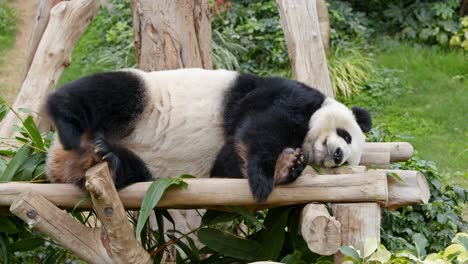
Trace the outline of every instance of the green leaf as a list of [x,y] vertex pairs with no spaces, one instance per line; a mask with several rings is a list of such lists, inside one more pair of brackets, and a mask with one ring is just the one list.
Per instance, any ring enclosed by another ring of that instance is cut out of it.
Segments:
[[2,217],[0,217],[0,233],[4,233],[11,234],[20,232],[20,231],[16,226],[8,217],[4,216]]
[[231,221],[239,217],[239,214],[231,212],[224,212],[212,210],[207,210],[203,216],[201,221],[202,225],[209,226],[211,226],[220,223]]
[[387,172],[387,176],[390,176],[394,178],[400,182],[403,183],[407,183],[395,172]]
[[288,218],[291,208],[275,208],[273,209],[269,209],[266,217],[264,223],[264,228],[259,233],[257,241],[261,244],[261,248],[258,254],[259,259],[268,260],[277,260],[281,252],[285,238],[285,228],[287,224]]
[[341,246],[340,249],[340,251],[343,255],[348,256],[353,259],[357,261],[359,261],[361,258],[357,250],[350,246]]
[[468,252],[468,234],[466,233],[457,233],[453,239],[452,240],[453,243],[455,243],[463,245],[466,251],[467,250]]
[[151,184],[146,193],[143,200],[139,213],[137,225],[136,230],[136,237],[139,238],[145,224],[148,218],[150,213],[157,204],[162,196],[164,192],[168,187],[173,186],[178,186],[186,188],[187,184],[180,178],[162,178],[156,180]]
[[17,171],[17,172],[12,179],[12,181],[29,181],[33,179],[34,172],[39,165],[44,163],[46,158],[46,154],[41,152],[37,152],[30,155],[27,158]]
[[204,228],[198,231],[198,237],[201,242],[211,249],[215,251],[225,255],[231,257],[244,260],[251,261],[257,260],[256,256],[261,247],[261,246],[258,242],[235,236],[234,235],[210,228]]
[[417,257],[421,258],[426,255],[426,251],[425,248],[427,247],[428,243],[428,242],[424,235],[417,233],[412,236],[412,239],[415,245],[417,254],[418,254]]
[[363,253],[363,257],[366,258],[370,256],[378,247],[378,242],[376,238],[377,237],[369,237],[365,239],[364,244]]
[[376,252],[372,254],[368,260],[371,261],[376,261],[382,263],[388,263],[391,257],[391,253],[382,245],[380,245]]
[[0,181],[2,181],[6,182],[11,181],[18,170],[32,152],[32,148],[29,147],[25,145],[19,149],[14,157],[10,161],[0,177]]
[[234,206],[230,207],[232,209],[237,213],[243,217],[245,221],[249,223],[254,225],[257,229],[259,229],[263,228],[263,224],[257,219],[256,215],[255,215],[248,211],[244,208],[239,206]]
[[[183,243],[181,239],[178,238],[171,234],[167,234],[167,235],[170,239],[174,240],[176,244],[187,256],[187,258],[191,260],[191,262],[196,263],[197,263],[200,261],[200,257],[197,253],[199,252],[194,252],[191,248],[184,243]],[[187,236],[186,238],[188,238]]]
[[463,252],[465,251],[465,249],[462,245],[458,244],[453,244],[449,246],[444,250],[444,255],[443,253],[444,258],[449,259],[451,259]]
[[44,143],[40,134],[39,130],[34,122],[33,118],[30,116],[29,116],[24,120],[23,124],[35,146],[40,149],[45,151]]
[[44,239],[37,237],[33,237],[35,238],[31,238],[23,239],[11,244],[11,247],[12,251],[16,252],[17,251],[29,251],[34,249],[44,244]]

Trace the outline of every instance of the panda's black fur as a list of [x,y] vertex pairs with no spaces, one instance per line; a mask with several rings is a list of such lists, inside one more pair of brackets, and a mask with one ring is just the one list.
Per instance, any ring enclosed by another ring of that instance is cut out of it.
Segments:
[[[152,175],[148,167],[148,160],[143,161],[139,154],[133,152],[118,141],[133,134],[136,123],[144,111],[157,102],[150,102],[147,87],[141,76],[131,71],[117,71],[91,75],[65,85],[48,97],[46,104],[46,111],[58,133],[59,143],[63,147],[57,147],[48,162],[48,176],[52,182],[71,182],[83,187],[84,181],[84,171],[102,159],[109,162],[117,188],[136,182],[147,181],[159,175]],[[224,144],[212,165],[211,175],[225,177],[247,177],[254,197],[259,201],[265,200],[273,189],[276,160],[285,148],[301,148],[309,128],[309,121],[313,113],[320,109],[326,97],[318,91],[298,82],[281,78],[261,77],[249,74],[238,74],[234,81],[225,90],[221,99],[224,138],[224,142],[212,142]],[[299,176],[306,164],[298,162],[290,174],[280,183],[286,183],[294,180]],[[361,117],[360,125],[370,127],[370,118],[366,110]],[[177,164],[167,164],[173,167]],[[150,130],[156,128],[146,127]]]

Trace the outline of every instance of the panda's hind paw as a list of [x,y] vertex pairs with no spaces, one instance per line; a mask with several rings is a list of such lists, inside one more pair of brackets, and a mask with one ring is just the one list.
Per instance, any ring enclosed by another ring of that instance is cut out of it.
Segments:
[[109,160],[113,154],[111,145],[101,137],[96,137],[98,138],[94,139],[94,152],[104,160]]
[[304,154],[300,148],[292,149],[294,148],[285,148],[279,156],[276,163],[274,179],[275,185],[280,184],[286,184],[291,182],[297,179],[301,174],[307,164],[307,158]]

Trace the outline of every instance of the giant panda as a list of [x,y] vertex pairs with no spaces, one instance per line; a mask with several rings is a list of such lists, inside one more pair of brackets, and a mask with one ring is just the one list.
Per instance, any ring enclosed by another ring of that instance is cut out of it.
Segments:
[[[45,104],[45,110],[59,136],[49,149],[47,161],[47,175],[51,182],[72,183],[84,187],[85,171],[103,160],[108,162],[117,187],[161,177],[173,177],[183,174],[190,174],[199,177],[219,176],[224,177],[244,177],[248,180],[253,197],[260,202],[265,200],[271,192],[275,184],[284,184],[295,180],[309,163],[330,167],[346,164],[355,165],[359,162],[365,138],[363,133],[371,130],[371,118],[367,110],[357,107],[349,108],[300,82],[274,77],[264,77],[224,70],[184,69],[150,72],[131,69],[94,74],[66,84],[48,97]],[[283,164],[279,170],[277,164]]]

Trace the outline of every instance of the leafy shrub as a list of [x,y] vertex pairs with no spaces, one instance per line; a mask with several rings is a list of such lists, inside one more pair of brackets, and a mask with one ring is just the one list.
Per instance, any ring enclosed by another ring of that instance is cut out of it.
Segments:
[[354,94],[358,94],[363,85],[376,74],[376,72],[372,58],[356,47],[352,46],[343,46],[343,44],[336,44],[333,49],[333,54],[330,56],[328,66],[334,92],[338,96],[348,97]]
[[223,1],[216,1],[212,6],[214,10],[212,13],[212,28],[219,33],[225,41],[239,45],[246,49],[238,57],[241,70],[262,75],[269,75],[276,74],[286,76],[290,75],[290,64],[283,32],[280,24],[278,11],[274,0],[258,1],[239,0],[234,3],[226,5]]
[[459,30],[450,38],[449,45],[452,46],[456,47],[458,46],[462,48],[466,51],[468,51],[468,16],[464,16],[466,17],[460,18],[460,24],[461,26]]
[[334,0],[329,0],[329,9],[328,7],[331,27],[330,38],[332,45],[356,42],[361,43],[366,41],[374,31],[372,23],[364,12],[356,11],[348,1]]
[[397,250],[407,248],[411,241],[415,242],[414,237],[417,233],[426,238],[428,242],[427,249],[431,252],[436,252],[444,249],[458,232],[466,232],[468,227],[468,223],[462,219],[463,210],[467,203],[468,191],[460,187],[454,186],[444,186],[443,181],[434,164],[430,162],[416,158],[413,158],[404,163],[394,164],[394,168],[398,169],[413,170],[422,172],[425,176],[429,184],[431,196],[428,204],[404,207],[394,211],[385,210],[382,225],[382,240],[385,245],[392,250]]
[[425,249],[427,242],[424,237],[419,237],[415,238],[415,243],[407,249],[392,254],[382,245],[378,246],[376,239],[367,239],[365,242],[364,251],[360,252],[352,247],[344,246],[340,249],[345,256],[343,264],[362,264],[393,263],[397,264],[402,263],[442,264],[448,263],[457,264],[468,263],[468,233],[458,233],[452,240],[452,244],[439,252],[427,255]]

